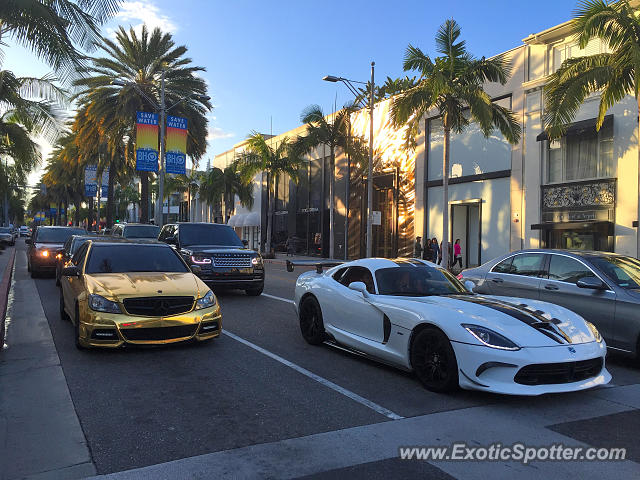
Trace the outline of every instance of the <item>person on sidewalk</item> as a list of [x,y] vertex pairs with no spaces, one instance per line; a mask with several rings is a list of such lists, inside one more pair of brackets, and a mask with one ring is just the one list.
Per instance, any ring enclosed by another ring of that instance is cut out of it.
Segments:
[[286,241],[285,245],[287,252],[287,256],[294,256],[295,252],[294,246],[294,242],[292,238],[290,237],[288,237]]
[[441,253],[439,244],[436,237],[435,236],[432,240],[432,257],[431,261],[436,264],[440,264],[441,260],[441,256],[440,253]]
[[422,256],[422,259],[429,261],[431,261],[433,256],[433,248],[431,239],[428,238],[425,244]]
[[462,254],[461,250],[460,239],[456,239],[455,241],[453,251],[454,249],[454,260],[452,266],[453,267],[455,267],[456,263],[459,263],[460,269],[462,269]]
[[414,246],[414,257],[417,258],[421,258],[422,256],[422,251],[421,238],[422,237],[418,236],[416,238],[416,242]]

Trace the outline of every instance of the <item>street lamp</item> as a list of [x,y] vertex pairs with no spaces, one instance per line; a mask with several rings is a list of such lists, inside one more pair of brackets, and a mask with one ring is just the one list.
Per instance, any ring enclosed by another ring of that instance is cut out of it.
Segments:
[[[368,175],[367,184],[367,222],[366,245],[366,257],[372,257],[372,222],[373,200],[373,140],[374,122],[373,118],[374,110],[374,74],[375,62],[371,62],[371,74],[369,98],[370,120],[369,153]],[[360,99],[360,95],[352,83],[366,84],[366,82],[357,81],[331,75],[326,75],[322,80],[334,83],[339,82],[344,83],[347,87],[357,98],[363,107],[367,105]],[[345,249],[348,247],[345,243]]]
[[165,116],[167,112],[178,105],[185,100],[193,98],[203,102],[210,100],[210,96],[197,94],[190,94],[182,97],[169,107],[166,106],[165,99],[165,70],[161,71],[161,81],[160,104],[142,90],[136,82],[127,82],[120,80],[113,80],[110,84],[118,86],[131,86],[144,98],[151,104],[154,109],[160,113],[160,162],[158,176],[158,196],[156,200],[155,224],[161,227],[163,224],[163,207],[165,164],[165,147],[164,143],[165,131]]

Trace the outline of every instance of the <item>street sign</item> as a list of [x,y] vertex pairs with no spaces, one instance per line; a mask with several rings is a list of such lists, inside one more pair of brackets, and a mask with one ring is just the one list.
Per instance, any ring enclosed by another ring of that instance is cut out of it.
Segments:
[[84,172],[85,197],[95,197],[97,190],[97,165],[86,165]]
[[373,211],[371,212],[372,220],[372,225],[381,225],[381,211]]
[[108,197],[108,193],[109,173],[109,168],[107,168],[103,171],[102,175],[101,186],[101,198],[105,198]]
[[154,113],[142,112],[137,112],[136,121],[137,132],[136,141],[136,171],[147,171],[158,172],[158,115]]

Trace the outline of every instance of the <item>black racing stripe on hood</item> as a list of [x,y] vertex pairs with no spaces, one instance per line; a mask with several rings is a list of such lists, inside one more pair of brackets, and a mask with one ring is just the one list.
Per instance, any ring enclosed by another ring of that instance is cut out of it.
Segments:
[[550,320],[543,316],[543,312],[539,310],[530,310],[526,304],[515,305],[508,302],[500,301],[478,296],[455,296],[456,299],[484,306],[510,316],[532,327],[542,334],[561,344],[564,343],[572,343],[570,337],[563,332],[554,324],[560,321],[554,318]]

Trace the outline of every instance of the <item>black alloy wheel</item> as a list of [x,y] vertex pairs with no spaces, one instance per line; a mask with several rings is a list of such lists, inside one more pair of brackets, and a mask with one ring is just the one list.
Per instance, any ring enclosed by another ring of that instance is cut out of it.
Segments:
[[59,304],[59,311],[61,320],[66,321],[70,320],[69,316],[66,312],[64,308],[64,299],[62,289],[60,289]]
[[457,361],[451,343],[445,334],[436,328],[426,328],[419,332],[414,339],[411,346],[411,363],[418,378],[425,388],[431,391],[441,393],[448,392],[458,388],[459,382]]
[[311,345],[318,345],[322,344],[326,337],[323,321],[321,309],[319,304],[315,297],[310,296],[305,298],[300,306],[299,321],[300,319],[300,327],[303,338]]

